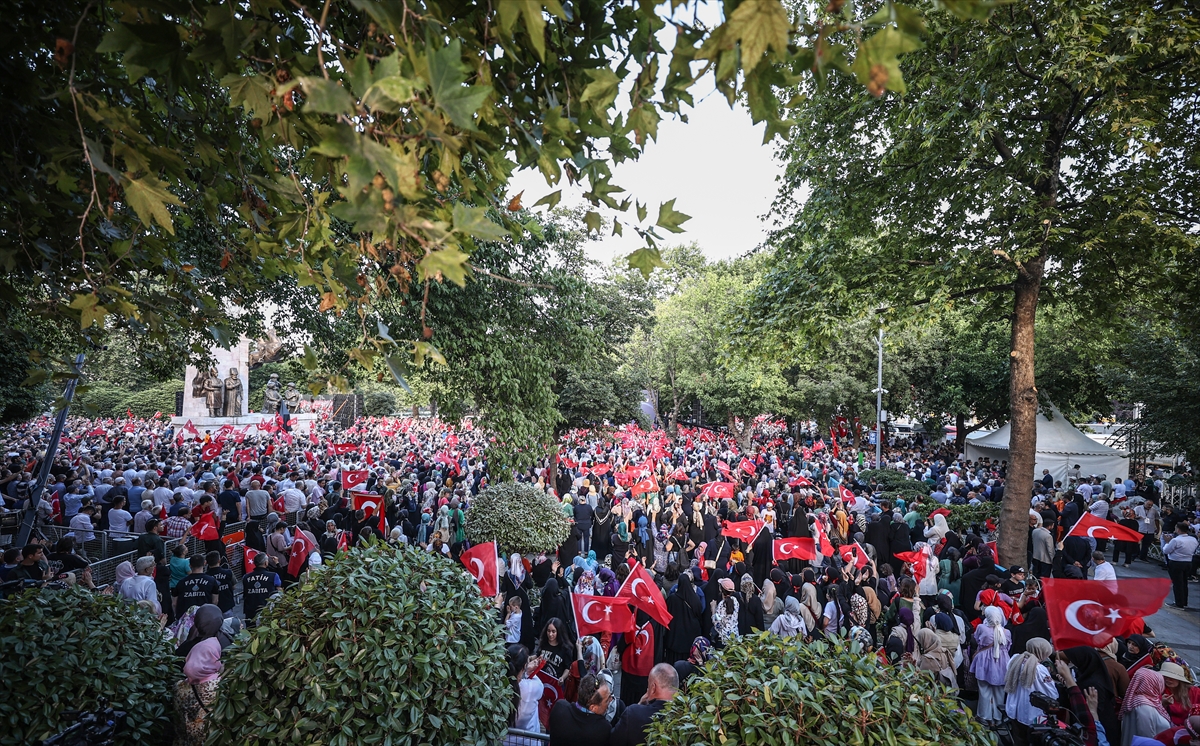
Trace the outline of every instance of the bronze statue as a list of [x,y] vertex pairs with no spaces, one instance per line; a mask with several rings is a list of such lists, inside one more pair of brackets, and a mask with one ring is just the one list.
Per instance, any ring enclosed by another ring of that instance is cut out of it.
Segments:
[[280,389],[280,384],[278,374],[272,373],[264,388],[263,393],[263,401],[262,412],[269,414],[274,414],[279,412],[280,404],[284,397]]
[[214,368],[197,374],[198,379],[203,377],[202,388],[206,405],[211,417],[222,417],[223,403],[224,399],[219,376]]
[[294,382],[289,382],[283,397],[287,404],[289,413],[296,413],[299,409],[301,398],[301,394]]
[[237,368],[229,368],[229,376],[224,381],[224,405],[223,409],[225,417],[242,417],[242,405],[243,397],[242,382],[239,376]]

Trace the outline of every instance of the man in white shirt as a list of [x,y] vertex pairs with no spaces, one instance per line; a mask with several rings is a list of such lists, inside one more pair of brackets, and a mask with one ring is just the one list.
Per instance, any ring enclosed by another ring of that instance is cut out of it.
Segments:
[[71,532],[66,535],[74,536],[78,545],[82,545],[84,542],[91,541],[96,537],[93,531],[92,517],[95,512],[95,506],[88,504],[81,507],[79,511],[71,520],[69,525]]
[[1126,486],[1124,481],[1119,478],[1113,482],[1113,499],[1125,499],[1127,492]]
[[1200,543],[1192,533],[1189,525],[1185,522],[1178,522],[1175,527],[1175,535],[1164,547],[1163,553],[1168,563],[1168,571],[1173,584],[1174,600],[1173,606],[1177,608],[1187,608],[1188,600],[1188,578],[1191,573],[1193,558]]
[[1093,580],[1117,580],[1115,569],[1112,564],[1106,561],[1104,553],[1096,550],[1092,555],[1093,562],[1095,567]]
[[1088,508],[1089,512],[1094,516],[1102,520],[1107,519],[1110,507],[1109,503],[1102,494]]
[[1143,504],[1134,508],[1134,514],[1138,520],[1138,530],[1143,536],[1140,547],[1140,554],[1139,559],[1144,562],[1149,562],[1148,554],[1149,548],[1156,538],[1161,527],[1160,513],[1153,500],[1147,498]]
[[169,507],[172,500],[173,492],[169,489],[167,479],[163,478],[158,480],[158,485],[153,491],[153,500],[155,507]]
[[1077,490],[1082,496],[1086,502],[1091,499],[1093,492],[1093,486],[1090,478],[1082,481]]
[[284,499],[285,512],[292,513],[303,510],[305,506],[306,498],[305,494],[299,489],[294,486],[277,493]]

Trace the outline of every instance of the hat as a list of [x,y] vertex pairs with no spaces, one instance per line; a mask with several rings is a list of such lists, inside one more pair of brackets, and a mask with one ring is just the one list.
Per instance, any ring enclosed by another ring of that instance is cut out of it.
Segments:
[[724,590],[731,592],[735,590],[735,586],[731,578],[722,578],[719,582],[720,587]]
[[1026,574],[1026,570],[1023,567],[1017,566],[1010,568],[1009,573],[1010,575],[1021,574]]
[[1163,677],[1189,684],[1193,683],[1190,678],[1186,669],[1177,663],[1170,661],[1164,661],[1160,667],[1159,672]]

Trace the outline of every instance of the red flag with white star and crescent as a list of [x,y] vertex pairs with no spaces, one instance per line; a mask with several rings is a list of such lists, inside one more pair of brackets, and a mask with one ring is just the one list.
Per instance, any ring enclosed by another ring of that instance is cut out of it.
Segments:
[[1075,646],[1103,647],[1114,638],[1126,636],[1137,619],[1157,613],[1171,588],[1171,581],[1167,578],[1145,578],[1110,581],[1059,579],[1046,578],[1043,582],[1047,614],[1053,643],[1056,649],[1062,650]]

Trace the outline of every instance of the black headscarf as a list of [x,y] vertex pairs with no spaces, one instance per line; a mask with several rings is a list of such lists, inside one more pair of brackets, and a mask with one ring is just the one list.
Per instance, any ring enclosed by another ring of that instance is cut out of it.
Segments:
[[1094,687],[1098,693],[1098,708],[1099,718],[1110,743],[1119,743],[1121,739],[1120,731],[1121,723],[1119,719],[1114,686],[1106,665],[1096,649],[1084,646],[1079,646],[1066,649],[1062,652],[1075,669],[1075,681],[1082,692]]
[[1038,604],[1025,610],[1023,623],[1013,625],[1010,629],[1012,637],[1010,654],[1021,654],[1026,652],[1026,643],[1031,639],[1036,638],[1051,639],[1046,609]]
[[185,641],[176,650],[176,655],[185,658],[193,647],[199,642],[213,637],[217,637],[223,651],[233,640],[221,631],[224,620],[223,613],[217,605],[211,604],[205,604],[198,607],[193,617],[193,625]]
[[564,621],[569,632],[571,628],[570,620],[574,618],[571,614],[571,606],[569,597],[560,589],[558,580],[551,576],[542,591],[538,614],[537,636],[541,636],[548,622],[555,617]]
[[679,576],[675,591],[666,599],[667,609],[672,618],[664,637],[664,647],[677,655],[682,651],[687,651],[696,637],[700,635],[700,617],[703,611],[703,605],[692,584],[691,574],[685,572]]

